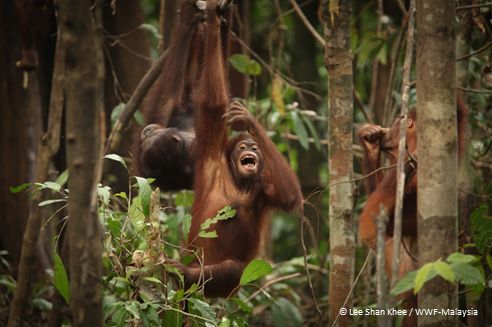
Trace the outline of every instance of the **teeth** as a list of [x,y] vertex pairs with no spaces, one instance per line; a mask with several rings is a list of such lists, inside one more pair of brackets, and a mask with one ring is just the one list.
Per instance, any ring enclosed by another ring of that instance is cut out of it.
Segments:
[[256,158],[253,156],[247,155],[242,158],[241,159],[241,164],[249,168],[254,168],[256,165]]

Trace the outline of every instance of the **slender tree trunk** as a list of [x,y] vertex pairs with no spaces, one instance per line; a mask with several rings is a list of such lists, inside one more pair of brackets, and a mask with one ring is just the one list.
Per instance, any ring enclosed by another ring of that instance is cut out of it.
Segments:
[[329,11],[324,20],[324,27],[326,44],[325,55],[325,65],[328,71],[329,115],[328,119],[329,123],[329,174],[330,180],[329,197],[329,225],[330,231],[331,265],[329,288],[330,319],[333,323],[336,319],[339,326],[349,326],[351,320],[348,315],[338,316],[341,308],[350,308],[352,304],[352,296],[350,292],[353,285],[354,269],[355,242],[353,220],[354,194],[354,186],[351,180],[353,176],[352,132],[353,112],[353,77],[352,56],[350,44],[350,24],[352,9],[352,1],[338,2],[338,7],[332,6],[330,1]]
[[177,20],[178,0],[160,0],[160,7],[159,22],[160,30],[162,37],[159,46],[159,50],[162,54],[169,45],[172,33]]
[[[455,67],[456,63],[455,2],[444,0],[417,0],[417,90],[418,98],[417,102],[418,166],[418,234],[419,264],[423,265],[428,262],[443,259],[457,250],[457,213],[458,209],[457,182],[458,171],[457,144],[457,125]],[[444,309],[457,307],[457,287],[437,277],[426,284],[419,294],[419,307],[424,308],[435,308]],[[419,316],[419,326],[450,326],[457,325],[459,317],[435,315]]]
[[91,6],[91,1],[60,1],[59,18],[63,41],[66,46],[67,69],[66,86],[66,133],[68,170],[70,177],[69,184],[70,194],[68,211],[70,216],[68,229],[70,260],[70,273],[72,325],[77,326],[103,326],[101,274],[102,270],[101,254],[102,250],[102,237],[98,220],[96,188],[100,179],[102,150],[101,132],[104,122],[101,118],[103,111],[103,80],[104,70],[100,39],[96,32],[96,25],[99,21],[99,5]]
[[28,90],[23,88],[23,72],[15,65],[21,51],[20,38],[18,34],[14,1],[0,1],[0,26],[2,31],[0,35],[0,62],[0,158],[0,213],[0,249],[8,251],[10,263],[15,276],[20,258],[22,237],[29,212],[29,196],[27,192],[16,194],[10,192],[9,187],[16,186],[31,180],[32,176],[31,171],[33,160],[29,154],[33,149],[33,145],[30,141],[33,129],[28,118],[30,114],[27,102]]
[[[8,326],[13,326],[22,325],[21,320],[30,295],[32,278],[35,259],[39,244],[39,239],[43,215],[42,211],[38,204],[43,200],[44,192],[36,192],[32,197],[27,225],[24,233],[19,271],[16,293],[12,302]],[[63,84],[65,60],[63,48],[57,43],[56,62],[53,78],[51,99],[49,115],[48,126],[46,131],[39,141],[35,181],[38,182],[43,182],[47,179],[52,157],[58,152],[59,146],[61,124],[63,108]]]

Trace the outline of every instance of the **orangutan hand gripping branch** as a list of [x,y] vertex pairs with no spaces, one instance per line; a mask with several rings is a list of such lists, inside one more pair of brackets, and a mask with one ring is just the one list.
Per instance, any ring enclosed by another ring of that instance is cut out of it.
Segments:
[[[366,189],[368,196],[366,203],[359,219],[359,236],[362,242],[371,248],[375,250],[377,235],[376,224],[374,220],[378,217],[383,206],[390,218],[386,233],[385,257],[386,263],[386,273],[391,279],[391,268],[393,256],[393,218],[396,200],[396,167],[376,172],[381,166],[381,153],[386,153],[390,165],[395,165],[398,157],[398,150],[400,123],[401,118],[397,118],[390,128],[382,128],[381,126],[368,124],[361,127],[358,133],[364,152],[363,169],[365,174],[373,174],[366,179]],[[407,122],[406,142],[407,146],[405,169],[406,178],[405,183],[402,219],[402,225],[403,245],[400,260],[399,276],[403,277],[409,272],[417,268],[416,258],[418,257],[415,249],[417,233],[417,176],[416,172],[417,166],[417,143],[416,126],[417,122],[416,111],[412,110],[409,114]],[[468,111],[460,95],[457,100],[458,122],[459,158],[464,154],[464,129],[467,119]],[[416,306],[416,298],[411,294],[407,294],[403,296],[407,306]]]
[[[220,28],[221,20],[217,9],[221,1],[214,0],[207,2],[207,30],[204,65],[194,105],[196,109],[195,116],[196,143],[195,152],[195,176],[194,185],[195,199],[192,210],[192,219],[187,248],[198,252],[197,258],[204,259],[201,263],[197,260],[186,267],[178,262],[168,261],[180,269],[184,276],[186,286],[196,283],[204,285],[205,295],[209,297],[228,296],[237,288],[243,269],[257,254],[265,221],[272,210],[279,209],[290,211],[302,209],[302,196],[297,178],[284,157],[280,154],[259,123],[242,104],[236,101],[231,103],[226,84],[226,71],[222,53]],[[218,222],[211,227],[219,236],[215,238],[202,238],[198,236],[201,224],[214,216],[225,206],[230,206],[237,211],[234,218]],[[241,133],[234,137],[227,136],[229,128]]]
[[[143,108],[143,112],[146,125],[136,139],[134,149],[135,157],[135,175],[155,178],[155,184],[163,190],[170,190],[191,189],[193,184],[194,146],[195,137],[194,124],[194,102],[203,68],[205,35],[206,31],[205,15],[206,1],[182,0],[180,11],[180,19],[167,52],[162,73],[149,93]],[[222,59],[226,63],[229,42],[232,10],[230,11],[231,1],[222,1],[219,7],[221,22],[222,46],[223,50]]]

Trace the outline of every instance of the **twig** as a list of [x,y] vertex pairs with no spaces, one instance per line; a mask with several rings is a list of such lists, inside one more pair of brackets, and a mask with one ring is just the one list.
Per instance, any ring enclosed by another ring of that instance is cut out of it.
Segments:
[[489,40],[487,43],[480,48],[467,55],[463,55],[463,56],[457,58],[456,61],[459,61],[467,59],[480,53],[484,51],[492,45],[492,40]]
[[304,14],[299,6],[296,2],[295,0],[289,0],[297,14],[308,30],[323,48],[326,46],[326,43],[322,36],[320,35],[312,25]]
[[475,9],[475,8],[488,7],[492,6],[492,2],[487,2],[489,3],[481,3],[469,5],[458,6],[456,7],[456,11],[460,10]]
[[111,132],[106,143],[105,154],[111,153],[117,150],[121,142],[122,134],[132,117],[139,107],[143,99],[150,89],[161,73],[168,51],[165,51],[158,59],[144,76],[136,88],[126,105],[123,111],[120,115]]
[[[376,256],[376,278],[377,308],[381,310],[386,310],[387,306],[387,291],[386,287],[387,283],[385,271],[385,257],[386,235],[386,228],[388,221],[388,214],[385,207],[382,205],[380,205],[380,212],[376,219],[377,233]],[[378,326],[384,326],[389,325],[390,319],[386,315],[377,316]]]
[[383,166],[385,167],[380,167],[377,169],[368,174],[362,176],[362,177],[339,181],[333,182],[329,184],[328,188],[334,185],[345,183],[348,183],[360,181],[365,179],[379,172],[384,170],[396,168],[395,167],[398,165],[394,164],[393,165]]
[[402,230],[402,219],[403,199],[405,180],[405,173],[404,168],[405,164],[406,144],[407,118],[410,86],[410,73],[413,59],[414,39],[414,24],[415,0],[411,0],[409,7],[409,18],[408,20],[406,49],[402,77],[402,94],[401,113],[399,137],[399,151],[397,163],[396,182],[396,193],[394,219],[393,246],[392,275],[390,286],[394,287],[398,281],[399,273]]
[[461,90],[465,92],[471,93],[488,94],[492,94],[492,90],[477,89],[473,89],[457,86],[459,87],[455,87],[459,90]]
[[[372,256],[372,251],[370,251],[367,255],[365,260],[356,278],[355,279],[353,284],[344,302],[342,307],[345,307],[351,295],[357,284],[360,277],[365,270],[367,265],[369,261]],[[334,327],[335,327],[339,317],[340,317],[340,313],[338,313],[331,326]]]
[[390,72],[389,81],[387,87],[383,113],[384,113],[383,125],[386,126],[388,125],[391,114],[391,103],[393,91],[394,86],[396,78],[396,68],[399,57],[402,49],[403,42],[403,36],[405,27],[408,22],[408,19],[404,19],[397,37],[394,47],[392,51],[392,56],[390,64],[391,65]]
[[297,278],[303,276],[298,272],[287,275],[279,276],[279,277],[269,280],[257,290],[250,295],[245,301],[247,303],[249,302],[259,294],[263,292],[275,284],[283,281],[292,279]]
[[305,244],[303,227],[307,219],[302,213],[301,224],[300,232],[301,236],[301,244],[303,253],[304,263],[306,274],[308,280],[308,284],[312,294],[312,298],[316,309],[321,319],[323,314],[318,304],[311,277],[308,266],[307,257],[307,249]]
[[309,90],[298,87],[299,83],[284,74],[277,69],[273,68],[269,65],[250,47],[233,31],[230,32],[232,36],[240,45],[244,49],[252,56],[272,75],[279,75],[286,84],[293,89],[300,92],[313,96],[315,99],[320,100],[323,98],[318,94]]

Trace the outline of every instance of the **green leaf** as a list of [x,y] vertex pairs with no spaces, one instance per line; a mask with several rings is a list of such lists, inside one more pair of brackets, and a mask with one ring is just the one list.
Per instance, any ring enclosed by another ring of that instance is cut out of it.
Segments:
[[260,64],[256,61],[252,59],[250,59],[247,55],[243,54],[233,54],[229,59],[229,61],[234,68],[241,73],[248,75],[257,76],[261,74],[262,70]]
[[417,271],[417,276],[416,274],[415,281],[414,294],[417,294],[421,289],[425,283],[433,278],[437,275],[437,273],[433,268],[433,262],[431,262],[426,264]]
[[243,286],[261,278],[271,273],[272,269],[271,265],[265,261],[259,259],[255,259],[248,264],[244,270],[241,276],[240,283]]
[[108,159],[119,162],[120,163],[128,170],[126,163],[122,157],[116,154],[109,154],[107,155],[106,155],[102,158]]
[[278,327],[295,327],[302,326],[303,320],[301,313],[296,305],[289,301],[285,298],[279,298],[272,304],[272,317],[274,325]]
[[17,281],[10,276],[6,275],[0,275],[0,285],[3,285],[7,287],[10,291],[14,292],[17,286],[16,282]]
[[215,231],[210,231],[208,232],[204,231],[200,231],[198,235],[199,237],[204,238],[217,238],[218,236],[217,232],[214,230]]
[[188,235],[191,227],[191,222],[192,218],[191,214],[188,213],[184,215],[181,224],[181,228],[183,235],[183,239],[188,239]]
[[454,284],[456,279],[455,273],[449,264],[445,262],[441,261],[434,262],[433,267],[433,268],[437,273],[440,276],[444,279]]
[[61,190],[61,185],[57,183],[49,181],[42,183],[35,183],[35,184],[40,190],[45,189],[49,189],[55,192],[57,192]]
[[69,175],[68,170],[64,170],[57,178],[54,182],[62,186],[65,185],[68,179]]
[[158,279],[154,277],[143,277],[142,279],[150,282],[153,283],[160,285],[163,285],[162,281],[161,281]]
[[236,210],[229,206],[227,206],[222,209],[218,211],[217,215],[215,217],[206,219],[201,225],[200,228],[199,236],[201,237],[208,238],[212,238],[217,237],[217,235],[215,231],[206,231],[214,224],[215,224],[220,221],[230,219],[236,216]]
[[122,113],[123,112],[126,105],[125,103],[120,102],[114,107],[111,113],[111,125],[113,129],[115,125]]
[[310,120],[306,117],[303,115],[301,115],[301,117],[307,127],[309,131],[309,133],[314,140],[315,148],[318,150],[322,149],[321,148],[321,143],[316,130],[314,126]]
[[[216,316],[215,312],[211,306],[207,303],[199,299],[195,298],[189,298],[188,301],[189,302],[191,311],[197,313],[202,317],[209,320],[215,320]],[[205,325],[207,326],[211,325],[206,322],[205,321]]]
[[194,193],[191,191],[181,191],[176,195],[175,202],[176,206],[189,207],[191,207],[193,203],[194,199]]
[[231,327],[231,322],[229,318],[225,317],[223,317],[219,325],[217,326],[220,327]]
[[[164,315],[161,326],[163,327],[174,326],[182,326],[183,324],[183,316],[181,312],[180,311],[172,310],[165,310]],[[177,309],[180,310],[179,306]]]
[[395,296],[403,293],[409,291],[415,287],[415,280],[417,273],[416,269],[415,271],[410,272],[400,279],[397,283],[393,288],[390,293],[393,296]]
[[65,269],[63,262],[58,254],[59,253],[54,253],[54,268],[53,283],[55,287],[60,294],[65,300],[67,304],[69,304],[70,298],[70,290],[68,276]]
[[262,71],[261,65],[255,60],[251,59],[249,64],[248,67],[248,74],[253,76],[257,76],[261,75]]
[[134,301],[130,302],[125,305],[126,312],[127,311],[132,314],[135,318],[139,319],[140,317],[139,311],[138,308],[138,302]]
[[233,298],[234,301],[242,311],[248,314],[252,314],[253,310],[253,308],[251,304],[247,303],[244,301],[238,298]]
[[465,254],[457,252],[455,252],[448,256],[447,261],[450,263],[471,263],[475,261],[476,261],[477,258],[473,255]]
[[34,298],[32,301],[32,305],[39,310],[44,311],[48,311],[52,310],[52,303],[42,298]]
[[492,256],[488,255],[487,254],[486,259],[487,263],[489,267],[489,269],[492,269]]
[[124,307],[121,307],[114,313],[112,317],[112,321],[117,327],[121,327],[126,326],[126,321],[128,317],[128,314]]
[[148,217],[150,213],[150,205],[151,195],[152,191],[149,183],[147,179],[138,176],[136,177],[139,189],[139,195],[141,199],[142,203],[142,207],[143,213],[146,217]]
[[195,293],[198,289],[198,285],[195,283],[194,283],[186,290],[185,294],[187,295]]
[[140,111],[136,111],[133,116],[133,117],[137,123],[139,127],[140,126],[144,126],[144,120],[143,115]]
[[38,206],[42,207],[50,204],[63,202],[67,202],[67,200],[65,199],[55,199],[51,200],[47,200],[40,202]]
[[297,136],[301,145],[304,149],[308,149],[309,147],[308,136],[307,131],[297,111],[292,111],[290,116],[291,116],[294,125],[294,129]]
[[119,197],[125,200],[128,200],[127,194],[124,192],[120,192],[113,195],[116,197]]
[[468,286],[481,285],[485,285],[485,279],[479,269],[475,267],[468,263],[457,262],[450,265],[456,275],[456,279],[462,284]]
[[97,191],[97,193],[100,198],[107,207],[109,205],[110,197],[110,192],[111,188],[108,186],[103,186],[100,184],[98,184]]
[[488,207],[486,204],[482,204],[482,205],[475,209],[473,211],[471,215],[471,229],[474,241],[478,250],[482,253],[485,253],[488,249],[492,247],[492,217],[487,215],[488,211]]
[[11,193],[19,193],[23,191],[31,186],[31,183],[24,183],[17,186],[9,188]]

